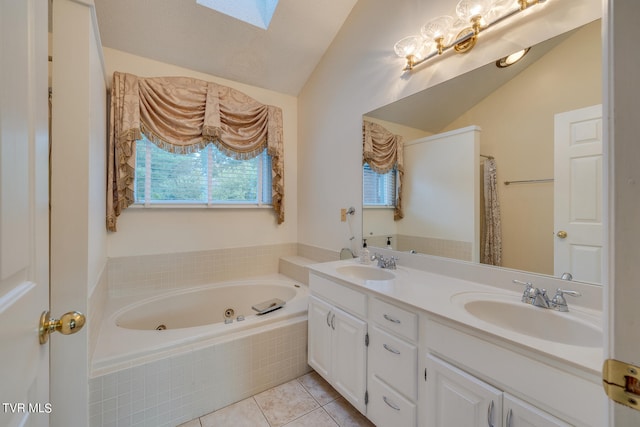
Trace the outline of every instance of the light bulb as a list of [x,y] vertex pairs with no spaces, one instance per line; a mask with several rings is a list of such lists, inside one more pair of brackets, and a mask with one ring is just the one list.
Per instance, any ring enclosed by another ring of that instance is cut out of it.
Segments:
[[429,40],[436,40],[440,38],[447,38],[449,32],[452,27],[454,20],[451,16],[441,16],[431,20],[424,25],[421,30],[421,33],[423,37]]
[[424,41],[422,37],[414,35],[406,37],[398,41],[394,46],[394,50],[396,54],[400,57],[405,58],[410,55],[416,55],[422,46]]
[[456,12],[459,17],[464,20],[468,22],[475,18],[484,16],[489,10],[491,5],[490,0],[460,0],[456,7]]

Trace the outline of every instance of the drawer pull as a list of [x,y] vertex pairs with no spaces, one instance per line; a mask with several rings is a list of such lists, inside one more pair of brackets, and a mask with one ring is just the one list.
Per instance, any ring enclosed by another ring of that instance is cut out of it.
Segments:
[[331,327],[334,331],[335,329],[335,314],[333,314],[331,318]]
[[512,409],[509,409],[508,414],[507,412],[506,423],[506,427],[511,427],[511,423],[513,414],[512,413]]
[[493,421],[493,417],[494,401],[492,400],[489,405],[488,408],[487,415],[487,419],[488,427],[494,427]]
[[327,322],[328,327],[331,327],[330,320],[331,312],[330,310],[327,314],[326,322]]
[[399,355],[401,354],[400,351],[397,350],[390,346],[386,344],[383,344],[383,347],[388,351],[395,354]]
[[388,398],[385,396],[383,396],[383,400],[388,406],[397,411],[400,411],[400,407],[399,407],[392,402],[390,402]]
[[387,320],[394,323],[399,324],[401,323],[401,321],[390,316],[386,314],[384,314],[383,317]]

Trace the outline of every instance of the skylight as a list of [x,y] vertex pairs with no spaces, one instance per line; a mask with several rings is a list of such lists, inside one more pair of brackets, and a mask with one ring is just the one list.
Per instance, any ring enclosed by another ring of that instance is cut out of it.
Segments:
[[252,25],[266,30],[269,26],[273,15],[279,0],[196,0],[196,3],[227,15]]

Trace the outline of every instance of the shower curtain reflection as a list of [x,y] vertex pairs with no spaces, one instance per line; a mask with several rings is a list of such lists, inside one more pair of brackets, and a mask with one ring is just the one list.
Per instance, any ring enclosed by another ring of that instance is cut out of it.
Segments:
[[497,175],[495,158],[486,158],[483,163],[483,191],[484,209],[480,209],[483,216],[482,220],[481,237],[481,262],[485,264],[500,266],[502,265],[502,239],[501,226],[500,207],[497,190]]

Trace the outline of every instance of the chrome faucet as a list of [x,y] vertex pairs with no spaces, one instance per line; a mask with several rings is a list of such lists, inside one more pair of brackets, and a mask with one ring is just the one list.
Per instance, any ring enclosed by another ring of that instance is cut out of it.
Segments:
[[392,256],[386,259],[383,255],[376,253],[372,256],[372,261],[377,261],[377,266],[381,268],[396,270],[396,263],[399,259],[400,258]]
[[538,307],[564,312],[569,311],[567,303],[564,294],[576,297],[582,295],[576,291],[558,288],[553,298],[549,299],[546,289],[541,289],[534,287],[533,283],[529,282],[525,282],[514,279],[513,282],[519,284],[524,285],[525,289],[522,296],[522,302]]
[[564,297],[565,294],[575,297],[582,296],[579,292],[571,290],[567,290],[558,288],[555,294],[550,303],[552,309],[562,312],[569,312],[568,307],[566,299]]

